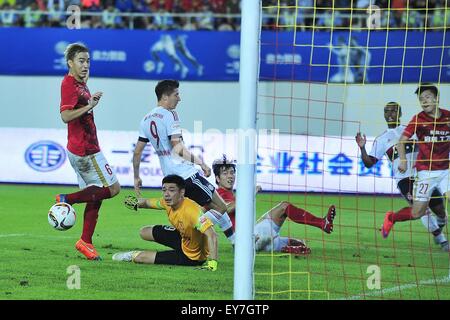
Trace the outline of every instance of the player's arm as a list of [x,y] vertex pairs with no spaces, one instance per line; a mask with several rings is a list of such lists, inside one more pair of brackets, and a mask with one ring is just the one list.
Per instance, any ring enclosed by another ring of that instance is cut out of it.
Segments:
[[142,181],[140,177],[140,166],[142,155],[143,152],[147,143],[146,142],[139,139],[136,144],[133,154],[133,158],[132,161],[133,165],[134,181],[134,186],[135,192],[139,197],[140,193],[140,189],[142,185]]
[[227,212],[231,212],[235,210],[236,208],[236,203],[234,201],[227,203],[226,201],[227,211]]
[[196,164],[200,166],[204,173],[207,178],[211,175],[211,168],[204,163],[201,159],[193,154],[188,150],[184,144],[180,135],[174,135],[172,136],[171,137],[171,144],[175,153],[184,159],[194,164]]
[[164,206],[163,199],[161,198],[150,198],[148,199],[139,199],[139,208],[151,209],[164,210],[167,208]]
[[410,137],[404,134],[403,133],[399,140],[397,145],[397,149],[400,161],[398,166],[398,170],[402,173],[406,172],[407,167],[406,150],[406,143],[409,141]]
[[207,241],[209,250],[209,254],[208,259],[211,260],[216,260],[217,262],[218,256],[218,245],[217,234],[212,226],[211,226],[207,229],[206,229],[204,233],[207,238]]
[[138,208],[148,209],[152,209],[163,210],[167,208],[164,206],[163,199],[155,198],[149,198],[151,199],[143,198],[138,198],[133,195],[128,195],[124,200],[124,205],[129,209],[137,211]]
[[94,108],[98,103],[102,95],[102,92],[96,92],[91,98],[89,101],[88,105],[75,109],[67,109],[61,112],[61,117],[64,123],[67,123],[80,117]]
[[365,134],[361,134],[361,132],[358,132],[355,138],[357,144],[361,151],[361,158],[366,168],[370,168],[377,163],[378,160],[376,158],[369,155],[368,154],[365,147],[366,143],[366,136]]
[[[227,209],[225,210],[229,213],[236,209],[236,204],[233,196],[228,193],[219,193],[218,191],[218,194],[222,199],[225,204]],[[255,191],[258,192],[258,186],[257,186]]]
[[216,271],[217,269],[218,249],[218,245],[217,234],[214,229],[214,225],[212,221],[205,215],[203,211],[199,207],[198,212],[198,220],[194,227],[196,229],[205,235],[207,239],[209,254],[206,261],[200,268],[200,269],[212,271]]

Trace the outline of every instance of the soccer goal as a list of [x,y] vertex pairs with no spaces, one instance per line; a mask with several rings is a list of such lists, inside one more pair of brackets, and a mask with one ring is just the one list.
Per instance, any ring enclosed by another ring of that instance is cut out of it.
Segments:
[[[421,109],[415,90],[421,82],[433,83],[438,89],[441,109],[450,98],[450,38],[447,33],[450,22],[450,3],[443,1],[429,6],[427,1],[405,1],[405,7],[396,7],[393,1],[370,1],[358,7],[363,1],[339,1],[265,0],[259,3],[259,15],[255,15],[256,1],[242,1],[241,70],[241,128],[270,131],[277,143],[258,140],[254,164],[238,167],[237,209],[235,261],[235,299],[450,299],[450,255],[445,251],[443,239],[449,237],[447,224],[440,226],[442,236],[438,239],[428,219],[420,219],[396,224],[386,239],[380,231],[386,213],[410,206],[400,193],[390,157],[394,158],[395,144],[369,168],[364,163],[355,136],[359,133],[366,135],[365,149],[369,153],[376,138],[385,133],[390,121],[405,126]],[[266,246],[255,246],[254,221],[273,209],[284,214],[285,221],[272,220],[272,242]],[[385,117],[385,106],[393,101],[402,108],[394,120]],[[300,240],[301,246],[297,243],[278,243],[280,238]],[[261,185],[263,192],[254,197],[255,185]],[[336,214],[330,219],[330,208],[334,205]],[[290,209],[279,208],[284,202]],[[259,58],[256,70],[252,63]]]

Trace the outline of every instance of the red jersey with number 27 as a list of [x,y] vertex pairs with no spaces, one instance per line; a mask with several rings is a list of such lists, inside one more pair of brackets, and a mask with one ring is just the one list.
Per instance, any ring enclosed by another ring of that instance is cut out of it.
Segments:
[[[72,153],[79,156],[84,156],[97,153],[100,149],[97,137],[96,127],[94,121],[93,111],[91,110],[78,118],[68,122],[68,140],[67,149]],[[66,75],[63,80],[61,86],[61,95],[60,112],[67,110],[73,110],[88,105],[91,95],[85,82],[78,82],[72,75]]]
[[[232,191],[224,189],[225,188],[218,188],[216,189],[219,195],[223,198],[224,202],[228,204],[229,203],[235,202],[235,197]],[[228,214],[232,223],[233,230],[235,230],[235,210],[230,211],[232,212],[228,212]]]
[[419,151],[415,166],[418,171],[427,170],[445,170],[449,169],[450,137],[450,111],[443,109],[439,109],[441,113],[440,118],[436,119],[430,117],[425,112],[421,112],[413,117],[404,131],[403,134],[409,138],[416,134],[418,139],[418,145]]

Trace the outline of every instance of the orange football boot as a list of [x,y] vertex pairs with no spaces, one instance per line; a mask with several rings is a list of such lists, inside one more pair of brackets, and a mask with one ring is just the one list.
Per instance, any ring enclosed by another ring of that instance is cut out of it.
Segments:
[[395,213],[391,211],[388,211],[385,216],[384,221],[382,226],[381,231],[383,238],[387,238],[394,224],[395,223],[391,221],[391,216]]
[[101,260],[101,258],[97,252],[93,245],[86,242],[81,239],[76,242],[75,248],[81,253],[89,260]]

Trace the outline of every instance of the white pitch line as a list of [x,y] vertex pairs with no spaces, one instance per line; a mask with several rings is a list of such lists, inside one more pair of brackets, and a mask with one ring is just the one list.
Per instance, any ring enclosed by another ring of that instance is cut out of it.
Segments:
[[78,237],[74,236],[56,235],[45,235],[27,234],[0,234],[0,238],[15,237],[26,236],[29,238],[33,238],[33,237],[37,238],[54,239],[75,239]]
[[0,234],[0,238],[13,237],[24,236],[27,234]]
[[428,285],[441,284],[450,282],[450,274],[449,276],[439,279],[434,279],[422,280],[418,282],[420,283],[411,283],[385,289],[380,290],[372,291],[366,294],[355,295],[350,297],[345,297],[337,299],[338,300],[353,300],[362,299],[369,296],[379,296],[390,293],[413,288],[416,288],[422,285]]

